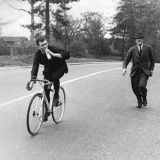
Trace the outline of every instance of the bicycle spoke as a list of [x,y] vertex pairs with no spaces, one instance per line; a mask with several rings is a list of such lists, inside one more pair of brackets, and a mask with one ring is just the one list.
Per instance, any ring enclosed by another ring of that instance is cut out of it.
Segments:
[[33,135],[37,134],[38,130],[39,130],[42,123],[43,117],[43,108],[41,103],[42,99],[41,100],[41,95],[42,94],[38,93],[36,94],[35,94],[31,100],[28,110],[27,117],[27,126],[29,133]]
[[44,90],[45,85],[52,85],[52,86],[50,90],[50,102],[49,107],[47,102],[48,111],[53,114],[52,115],[53,120],[55,123],[59,123],[61,120],[63,116],[65,108],[66,101],[65,90],[60,85],[59,94],[59,102],[60,102],[57,106],[53,106],[53,100],[54,90],[53,83],[45,79],[41,80],[37,79],[32,80],[36,82],[39,82],[42,87],[43,90],[42,93],[36,93],[32,98],[29,104],[29,105],[27,113],[27,126],[28,132],[32,135],[36,135],[38,132],[41,126],[44,119],[44,113],[45,108],[44,104],[46,100],[46,96]]
[[55,106],[53,106],[52,111],[53,109],[52,116],[55,123],[59,123],[61,120],[64,113],[66,100],[65,93],[64,89],[61,87],[60,86],[59,95],[59,103],[60,101],[59,105]]

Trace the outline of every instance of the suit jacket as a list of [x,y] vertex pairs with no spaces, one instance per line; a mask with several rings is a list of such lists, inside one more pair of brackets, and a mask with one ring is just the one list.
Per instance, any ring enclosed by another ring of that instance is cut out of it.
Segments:
[[61,69],[65,72],[63,73],[68,73],[68,68],[65,60],[70,58],[70,53],[64,50],[57,48],[53,46],[48,46],[48,49],[51,51],[56,54],[56,53],[60,53],[62,57],[63,58],[59,58],[51,56],[51,59],[49,60],[46,55],[47,54],[42,54],[42,53],[38,48],[38,51],[36,52],[34,57],[32,69],[31,73],[31,77],[36,78],[38,73],[39,65],[39,64],[44,65],[44,69],[43,74],[44,76],[48,74],[52,74],[54,72],[59,69]]
[[135,75],[139,70],[140,69],[149,76],[151,76],[151,71],[153,71],[155,65],[153,53],[151,47],[149,45],[143,44],[143,50],[142,48],[141,58],[138,50],[138,46],[137,45],[131,48],[130,49],[127,53],[125,60],[123,63],[123,69],[126,68],[127,68],[127,66],[132,59],[132,64],[131,71],[130,75],[131,77]]

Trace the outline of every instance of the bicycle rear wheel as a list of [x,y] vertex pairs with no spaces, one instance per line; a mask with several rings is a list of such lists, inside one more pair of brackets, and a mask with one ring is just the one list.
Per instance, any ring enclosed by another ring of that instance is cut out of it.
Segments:
[[61,120],[63,116],[65,109],[66,102],[66,98],[65,91],[63,87],[60,87],[59,92],[59,104],[56,106],[52,106],[52,116],[53,120],[55,123],[59,123]]
[[36,93],[32,98],[29,104],[27,114],[27,126],[28,132],[32,135],[36,135],[38,132],[42,124],[44,112],[44,108],[42,102],[42,94],[40,93]]

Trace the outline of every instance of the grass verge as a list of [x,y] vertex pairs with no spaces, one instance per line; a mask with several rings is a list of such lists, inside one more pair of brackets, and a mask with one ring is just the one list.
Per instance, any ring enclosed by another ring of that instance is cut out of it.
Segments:
[[[26,56],[13,56],[15,57],[7,56],[0,56],[0,67],[11,66],[25,66],[32,65],[34,55],[30,55]],[[121,58],[119,57],[109,56],[105,56],[96,58],[92,56],[92,57],[85,58],[81,58],[71,57],[68,61],[67,59],[67,63],[77,63],[94,62],[98,62],[115,61],[121,61]]]

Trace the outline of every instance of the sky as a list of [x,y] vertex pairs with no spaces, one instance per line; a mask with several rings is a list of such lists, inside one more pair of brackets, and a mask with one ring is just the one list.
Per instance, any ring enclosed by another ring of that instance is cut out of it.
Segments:
[[[9,6],[6,2],[6,1],[11,5],[15,7],[20,9],[24,9],[28,10],[30,9],[30,5],[26,2],[20,2],[16,0],[0,0],[0,22],[10,22],[10,24],[4,25],[2,27],[2,35],[0,36],[24,36],[28,38],[29,38],[30,34],[30,32],[29,30],[22,27],[20,25],[26,24],[30,24],[30,15],[27,13],[23,11],[19,11]],[[73,8],[68,12],[74,16],[72,17],[80,17],[81,13],[83,13],[87,11],[95,12],[99,12],[102,13],[107,16],[111,16],[115,14],[116,13],[117,1],[119,0],[81,0],[78,2],[74,2],[69,5],[70,6]]]

